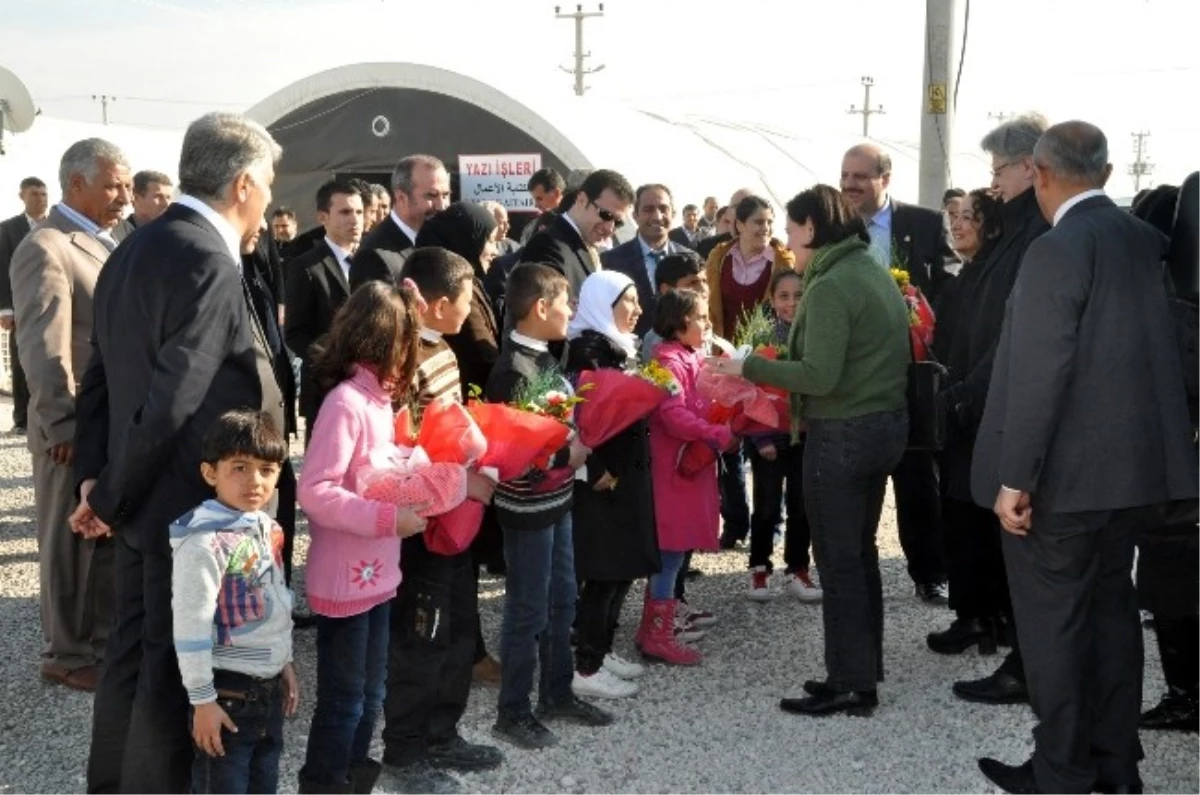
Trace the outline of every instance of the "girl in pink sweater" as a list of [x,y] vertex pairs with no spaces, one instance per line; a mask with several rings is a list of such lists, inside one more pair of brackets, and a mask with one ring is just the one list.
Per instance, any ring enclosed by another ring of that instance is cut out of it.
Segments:
[[300,791],[343,791],[370,792],[381,766],[367,755],[384,696],[391,600],[400,581],[400,539],[422,532],[427,524],[421,516],[441,513],[462,502],[467,493],[466,470],[458,469],[455,483],[431,482],[423,503],[402,507],[366,499],[355,493],[356,477],[374,449],[394,443],[392,397],[406,390],[416,368],[420,325],[416,297],[408,291],[374,281],[356,291],[336,314],[325,348],[317,353],[314,370],[318,385],[329,390],[317,417],[298,486],[298,499],[309,520],[311,543],[308,554],[306,584],[309,603],[317,617],[317,701],[308,740],[306,762],[300,773]]

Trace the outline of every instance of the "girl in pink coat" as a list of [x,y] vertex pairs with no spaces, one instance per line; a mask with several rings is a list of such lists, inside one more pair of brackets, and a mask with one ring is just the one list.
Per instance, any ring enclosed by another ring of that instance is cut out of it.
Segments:
[[706,421],[708,402],[696,391],[696,380],[704,360],[703,347],[709,324],[707,302],[698,293],[686,290],[671,290],[658,298],[653,329],[664,341],[655,348],[653,358],[675,375],[682,392],[668,399],[650,416],[649,435],[654,498],[662,571],[650,578],[642,622],[637,639],[645,656],[676,664],[698,664],[703,657],[697,649],[679,643],[674,635],[676,603],[673,586],[688,550],[716,550],[718,545],[719,501],[716,465],[689,477],[678,473],[676,465],[681,449],[688,441],[704,441],[718,451],[729,448],[734,436],[727,426]]

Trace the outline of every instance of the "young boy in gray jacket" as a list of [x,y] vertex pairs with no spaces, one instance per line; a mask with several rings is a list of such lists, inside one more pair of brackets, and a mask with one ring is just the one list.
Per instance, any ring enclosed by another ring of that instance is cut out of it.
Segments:
[[281,528],[263,509],[271,502],[288,445],[267,413],[239,409],[222,415],[205,436],[201,473],[217,494],[170,525],[170,542],[173,551],[172,596],[174,643],[184,686],[192,706],[192,736],[196,746],[192,786],[194,792],[272,793],[276,790],[283,742],[283,718],[296,712],[300,690],[292,664],[292,594],[285,584],[281,555],[283,536]]

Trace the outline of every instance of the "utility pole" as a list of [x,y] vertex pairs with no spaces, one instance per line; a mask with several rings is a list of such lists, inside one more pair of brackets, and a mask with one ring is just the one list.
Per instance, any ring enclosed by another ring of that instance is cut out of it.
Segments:
[[871,115],[884,114],[885,112],[881,105],[873,109],[870,103],[870,98],[871,90],[874,84],[873,78],[869,76],[865,76],[861,78],[861,82],[864,88],[864,103],[861,109],[852,104],[847,112],[850,114],[861,114],[863,119],[862,134],[864,138],[869,138],[869,119]]
[[1003,111],[999,112],[988,112],[988,119],[996,119],[999,123],[1003,124],[1006,119],[1014,117],[1016,114],[1012,112],[1006,112]]
[[575,37],[574,68],[569,70],[562,66],[563,71],[574,74],[575,80],[574,92],[578,96],[583,96],[587,88],[584,84],[584,77],[589,74],[593,74],[604,69],[604,64],[592,69],[586,69],[583,61],[591,56],[591,52],[585,52],[583,46],[583,24],[585,19],[604,16],[604,5],[600,2],[598,11],[584,13],[582,5],[577,5],[575,13],[561,13],[559,5],[554,7],[557,19],[573,19],[575,23]]
[[924,79],[923,86],[919,181],[919,200],[921,205],[928,207],[940,207],[943,194],[952,182],[952,169],[955,83],[957,77],[959,30],[958,0],[926,0]]
[[1135,142],[1134,146],[1135,156],[1135,162],[1128,167],[1128,172],[1134,179],[1135,193],[1141,190],[1140,183],[1143,176],[1148,177],[1154,171],[1154,164],[1147,159],[1145,140],[1151,135],[1148,131],[1130,133]]
[[92,95],[92,100],[101,102],[102,108],[102,118],[104,126],[109,124],[108,109],[109,102],[115,102],[117,98],[112,96],[104,95]]

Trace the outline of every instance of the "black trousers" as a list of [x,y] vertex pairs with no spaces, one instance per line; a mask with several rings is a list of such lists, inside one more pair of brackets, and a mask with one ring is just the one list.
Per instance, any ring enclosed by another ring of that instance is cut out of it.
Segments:
[[721,454],[718,482],[723,535],[739,540],[745,539],[750,532],[750,509],[747,498],[745,471],[744,445],[740,445],[732,452]]
[[942,537],[939,484],[935,459],[932,452],[908,450],[892,474],[899,540],[906,557],[909,576],[917,584],[940,583],[946,581],[946,564]]
[[384,704],[385,724],[382,735],[390,760],[416,759],[423,755],[427,746],[452,740],[469,698],[478,632],[478,602],[475,569],[469,550],[451,557],[430,553],[420,535],[404,540],[401,555],[402,582],[392,607],[386,696]]
[[942,500],[942,519],[951,607],[959,618],[993,618],[1008,612],[1010,603],[1001,542],[1002,529],[994,512],[974,504],[947,497]]
[[1035,728],[1034,772],[1041,791],[1089,793],[1098,780],[1117,785],[1138,782],[1137,764],[1142,754],[1137,732],[1141,703],[1143,660],[1142,636],[1132,578],[1134,531],[1145,512],[1134,510],[1055,514],[1038,512],[1035,508],[1030,532],[1022,538],[1005,532],[1002,543],[1031,702],[1038,724]]
[[632,581],[615,581],[585,580],[582,586],[577,604],[575,624],[577,630],[578,642],[575,653],[577,670],[586,675],[594,674],[602,666],[604,657],[611,652],[616,629],[624,602],[632,585]]
[[277,486],[278,504],[276,519],[283,531],[284,541],[281,553],[283,562],[285,581],[288,586],[292,586],[293,558],[294,543],[296,528],[297,482],[294,468],[289,457],[283,464]]
[[784,442],[776,445],[776,459],[768,462],[753,445],[748,445],[753,481],[753,509],[751,523],[749,567],[765,566],[769,572],[774,570],[771,558],[774,546],[774,535],[782,520],[782,508],[786,505],[786,518],[784,540],[784,561],[787,572],[809,569],[810,560],[811,529],[805,509],[803,490],[803,444],[793,445]]
[[9,334],[10,348],[10,357],[12,388],[12,394],[14,405],[12,417],[14,427],[28,427],[28,407],[30,400],[30,393],[25,373],[19,359],[16,333],[15,329]]
[[1170,688],[1195,695],[1200,689],[1200,621],[1197,615],[1197,594],[1200,589],[1200,548],[1195,525],[1175,525],[1159,528],[1146,529],[1138,534],[1137,589],[1140,605],[1154,614],[1155,634],[1165,679]]
[[104,666],[94,700],[92,736],[87,775],[87,792],[137,792],[188,793],[193,757],[187,696],[182,683],[174,647],[171,595],[172,560],[166,532],[152,534],[143,542],[119,532],[115,539],[116,622],[109,636]]

